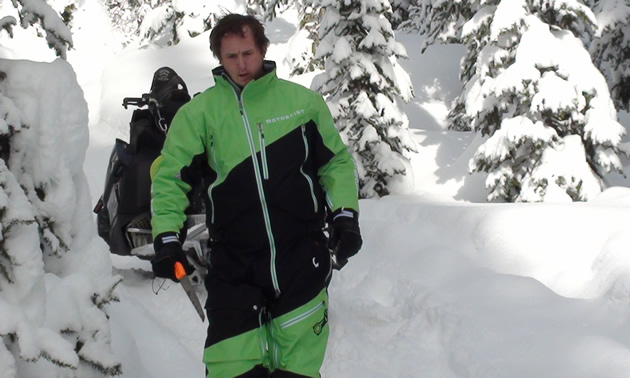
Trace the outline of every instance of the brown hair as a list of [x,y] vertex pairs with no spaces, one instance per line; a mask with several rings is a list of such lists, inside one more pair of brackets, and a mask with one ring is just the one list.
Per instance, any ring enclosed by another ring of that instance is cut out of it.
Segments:
[[264,27],[254,16],[249,15],[231,14],[227,14],[219,20],[213,29],[210,35],[210,48],[216,58],[220,59],[221,44],[224,36],[228,34],[232,34],[244,36],[246,28],[252,32],[255,43],[261,52],[265,52],[270,42],[268,38],[265,36]]

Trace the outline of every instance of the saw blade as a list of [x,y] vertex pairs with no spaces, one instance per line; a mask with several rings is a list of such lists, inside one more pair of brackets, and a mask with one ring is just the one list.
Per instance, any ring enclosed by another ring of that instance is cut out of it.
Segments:
[[194,307],[200,317],[202,321],[205,321],[205,316],[203,308],[196,293],[188,276],[180,278],[180,282],[183,288]]

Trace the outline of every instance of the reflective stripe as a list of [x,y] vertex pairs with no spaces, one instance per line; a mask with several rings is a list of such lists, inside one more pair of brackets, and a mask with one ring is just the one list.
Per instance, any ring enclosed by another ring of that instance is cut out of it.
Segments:
[[324,302],[319,302],[316,306],[309,310],[299,315],[284,322],[279,325],[280,329],[284,329],[291,326],[296,324],[304,320],[309,317],[315,313],[321,308],[324,306]]
[[[215,211],[214,200],[212,194],[215,184],[217,180],[215,179],[213,183],[208,186],[207,192],[210,204],[211,212],[210,219],[210,223],[214,223],[215,219]],[[218,164],[216,160],[215,152],[214,147],[214,139],[212,136],[211,139],[210,154],[214,165],[214,169],[217,175],[216,178],[220,177],[220,173]]]
[[171,236],[166,236],[162,238],[162,242],[163,244],[172,243],[176,243],[180,244],[179,238],[177,236],[173,235]]
[[305,177],[309,186],[311,195],[313,202],[314,208],[314,212],[317,213],[318,211],[318,202],[314,190],[314,186],[311,178],[303,171],[303,167],[307,160],[309,155],[309,146],[307,138],[305,132],[305,127],[303,124],[301,127],[302,136],[304,144],[305,152],[304,160],[301,166],[300,165],[300,170],[301,174]]
[[348,210],[347,210],[342,207],[340,211],[337,215],[334,216],[333,221],[334,221],[339,218],[345,217],[354,218],[352,212]]

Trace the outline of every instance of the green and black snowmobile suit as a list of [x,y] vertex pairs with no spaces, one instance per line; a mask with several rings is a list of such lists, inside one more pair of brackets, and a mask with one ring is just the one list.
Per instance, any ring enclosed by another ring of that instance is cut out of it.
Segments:
[[215,85],[195,97],[179,110],[171,125],[161,156],[154,165],[152,191],[152,227],[154,237],[163,232],[178,232],[184,225],[189,187],[180,175],[198,155],[205,155],[212,175],[208,192],[208,224],[220,240],[212,245],[206,285],[208,292],[206,306],[209,322],[208,335],[204,357],[209,376],[234,376],[258,369],[287,371],[306,376],[316,376],[323,360],[328,331],[326,286],[329,279],[331,262],[322,233],[327,208],[332,211],[342,208],[358,210],[358,193],[355,164],[335,127],[327,105],[319,94],[297,84],[277,78],[273,61],[264,61],[265,75],[240,89],[220,66],[214,70]]

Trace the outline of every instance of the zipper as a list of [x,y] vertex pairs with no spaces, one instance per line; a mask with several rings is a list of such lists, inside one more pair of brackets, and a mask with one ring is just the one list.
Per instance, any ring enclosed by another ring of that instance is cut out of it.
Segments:
[[328,272],[325,279],[325,282],[329,282],[330,279],[332,274],[333,266],[333,259],[332,254],[329,254],[329,259],[330,259]]
[[279,347],[277,342],[276,339],[273,327],[268,327],[270,336],[270,339],[272,344],[270,348],[271,349],[270,354],[271,352],[271,369],[275,369],[279,367]]
[[305,126],[303,125],[301,126],[302,138],[303,138],[305,154],[303,163],[300,167],[300,172],[305,178],[309,186],[310,192],[314,207],[314,213],[318,213],[318,202],[315,194],[313,182],[311,178],[304,172],[303,168],[308,158],[309,154],[309,146],[307,138],[305,132]]
[[268,346],[269,338],[267,334],[266,325],[268,323],[267,314],[264,308],[260,310],[258,315],[259,321],[258,334],[259,340],[259,344],[263,361],[268,360],[269,356],[268,355]]
[[[210,223],[214,224],[215,218],[215,211],[214,200],[212,194],[214,188],[217,180],[216,180],[210,184],[207,190],[207,193],[210,203],[211,210]],[[217,179],[220,175],[219,167],[216,160],[216,156],[214,148],[214,137],[211,137],[210,144],[210,153],[212,161],[214,164],[214,168],[217,174]]]
[[270,179],[269,178],[269,173],[266,155],[266,147],[264,138],[263,125],[262,123],[258,123],[259,139],[259,141],[261,160],[263,174],[263,178],[266,180]]
[[276,257],[277,253],[273,233],[271,227],[270,217],[263,186],[263,180],[258,161],[252,132],[248,118],[245,112],[243,102],[242,103],[243,94],[246,89],[244,87],[240,94],[235,90],[235,94],[242,120],[250,150],[258,192],[269,242],[270,252],[270,270],[272,282],[275,291],[276,297],[279,297],[281,292],[279,286],[276,267]]
[[319,302],[316,306],[305,312],[285,321],[279,325],[280,330],[281,329],[285,329],[289,327],[299,323],[307,319],[314,314],[320,309],[324,306],[324,302]]

